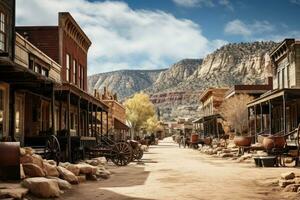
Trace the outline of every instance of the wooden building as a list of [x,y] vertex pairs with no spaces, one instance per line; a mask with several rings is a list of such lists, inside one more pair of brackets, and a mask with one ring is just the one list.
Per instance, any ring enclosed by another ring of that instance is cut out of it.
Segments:
[[201,106],[200,104],[200,109],[201,117],[193,121],[194,125],[194,130],[199,133],[201,137],[206,137],[219,138],[224,132],[221,123],[222,118],[219,113],[218,110],[222,103],[225,97],[225,95],[228,90],[227,88],[210,88],[206,90],[200,95]]
[[[51,135],[56,135],[60,142],[63,153],[63,158],[70,161],[74,160],[73,154],[83,146],[91,143],[91,141],[95,143],[99,134],[103,132],[103,125],[102,121],[96,121],[94,116],[108,112],[108,108],[102,101],[87,93],[87,52],[91,43],[87,37],[69,13],[59,13],[59,26],[55,27],[28,27],[28,33],[25,27],[16,28],[18,33],[15,32],[14,20],[14,1],[5,0],[0,2],[0,12],[1,26],[5,27],[1,33],[4,37],[0,52],[0,140],[20,141],[21,145],[28,146],[41,146],[45,145],[45,140]],[[57,38],[55,41],[50,40]]]
[[293,39],[286,39],[276,47],[276,49],[271,52],[272,70],[273,76],[273,90],[270,90],[248,104],[250,123],[249,125],[251,134],[258,136],[264,134],[281,135],[285,135],[292,138],[298,125],[300,122],[300,53],[300,42]]
[[[104,126],[106,134],[107,133],[108,134],[117,141],[122,141],[126,140],[129,135],[129,128],[126,124],[126,110],[124,106],[118,101],[117,96],[116,94],[112,94],[105,86],[102,94],[99,92],[95,90],[94,92],[94,96],[104,102],[108,107],[108,113],[105,117],[106,126]],[[98,119],[101,118],[98,115]]]
[[266,84],[248,85],[235,85],[228,89],[228,90],[225,95],[225,99],[227,99],[236,95],[242,94],[246,94],[255,98],[259,97],[261,95],[266,92],[273,89],[273,81],[272,77],[268,77],[267,79],[267,83]]

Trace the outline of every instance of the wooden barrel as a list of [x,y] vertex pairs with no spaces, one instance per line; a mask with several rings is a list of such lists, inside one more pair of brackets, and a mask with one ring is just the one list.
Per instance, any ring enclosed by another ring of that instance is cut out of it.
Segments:
[[199,135],[197,134],[191,134],[191,143],[198,143],[199,137]]
[[18,142],[0,142],[0,150],[1,154],[0,159],[0,180],[19,180],[20,178],[20,143]]

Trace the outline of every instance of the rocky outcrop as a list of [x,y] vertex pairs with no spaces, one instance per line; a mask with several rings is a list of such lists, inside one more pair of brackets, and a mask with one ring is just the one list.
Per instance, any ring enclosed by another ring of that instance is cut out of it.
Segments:
[[95,75],[89,76],[88,80],[89,90],[92,93],[94,89],[97,89],[103,91],[104,87],[108,87],[106,88],[117,93],[119,98],[122,99],[126,97],[130,96],[137,92],[145,89],[151,86],[158,77],[161,72],[166,71],[163,69],[161,70],[123,70],[97,74]]
[[[167,119],[173,118],[178,115],[184,117],[196,117],[199,101],[199,93],[208,87],[229,87],[236,84],[259,84],[264,83],[266,79],[271,74],[269,52],[278,45],[274,42],[255,42],[251,43],[245,43],[227,44],[208,55],[203,59],[184,59],[172,65],[169,69],[160,71],[144,70],[140,71],[136,70],[126,70],[95,75],[89,77],[90,92],[94,88],[101,89],[108,85],[110,90],[117,93],[121,100],[141,90],[151,95],[151,99],[158,109],[166,111]],[[174,105],[180,106],[184,108],[180,110],[174,109]],[[194,112],[185,112],[191,108]]]

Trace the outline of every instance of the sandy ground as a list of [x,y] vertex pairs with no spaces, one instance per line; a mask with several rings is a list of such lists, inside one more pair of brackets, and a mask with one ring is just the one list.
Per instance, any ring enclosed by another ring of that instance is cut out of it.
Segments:
[[300,173],[300,169],[282,168],[256,168],[251,164],[240,164],[233,161],[217,159],[201,154],[197,151],[189,149],[179,149],[177,145],[173,143],[169,140],[165,140],[158,145],[150,147],[149,152],[144,155],[143,163],[132,163],[126,167],[111,167],[112,175],[110,179],[98,182],[88,182],[75,187],[71,190],[62,195],[60,199],[82,199],[86,200],[95,199],[103,199],[118,200],[133,199],[174,200],[184,200],[188,199],[211,200],[222,200],[226,199],[235,200],[245,199],[258,200],[270,199],[274,200],[285,199],[300,199],[300,197],[289,197],[285,194],[278,192],[276,188],[266,187],[265,183],[284,172],[293,170]]

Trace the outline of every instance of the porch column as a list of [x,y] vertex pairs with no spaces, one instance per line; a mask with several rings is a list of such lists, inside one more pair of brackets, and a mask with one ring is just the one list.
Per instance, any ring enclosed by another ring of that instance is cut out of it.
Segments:
[[52,134],[55,135],[56,133],[56,128],[55,113],[55,96],[54,85],[52,85],[52,89],[51,104],[51,109],[52,125]]
[[216,123],[216,130],[218,138],[219,141],[220,139],[220,138],[218,126],[218,122],[217,118],[215,119]]
[[283,122],[284,136],[286,133],[286,96],[284,93],[283,98]]
[[100,117],[101,125],[100,129],[101,127],[101,132],[100,130],[101,134],[101,138],[102,138],[103,132],[103,111],[101,108],[101,116]]
[[255,131],[254,130],[255,134],[255,140],[256,142],[257,128],[257,107],[258,106],[254,105],[254,117],[255,115],[254,122],[254,129]]
[[71,129],[70,124],[70,90],[67,95],[67,124],[68,140],[68,159],[71,163],[72,160],[71,155],[71,142],[70,127]]
[[268,100],[269,110],[269,133],[272,134],[272,107],[271,102],[272,101]]
[[59,130],[61,133],[62,127],[62,103],[60,100],[59,105],[60,103],[59,108]]
[[263,132],[264,126],[263,117],[263,113],[262,104],[260,103],[261,119],[261,132]]
[[86,122],[87,127],[87,131],[86,136],[90,136],[89,123],[90,123],[89,120],[89,106],[90,102],[88,101],[87,111],[87,115],[86,117],[87,119],[86,120],[87,124]]
[[10,85],[9,98],[9,114],[10,112],[9,117],[9,133],[8,137],[9,141],[14,141],[15,129],[15,90],[12,85],[11,87]]
[[91,135],[93,138],[94,134],[94,124],[93,111],[94,107],[93,109],[93,103],[91,103]]
[[97,118],[97,112],[98,114],[97,110],[98,112],[98,108],[96,105],[95,114],[95,136],[98,136],[97,123],[98,119]]
[[107,137],[108,135],[108,112],[106,110],[106,127]]
[[77,107],[77,114],[78,112],[77,116],[78,120],[77,118],[78,125],[77,123],[78,127],[77,128],[78,130],[77,135],[80,136],[82,136],[81,133],[82,135],[81,130],[81,108],[80,107],[81,97],[78,98]]

